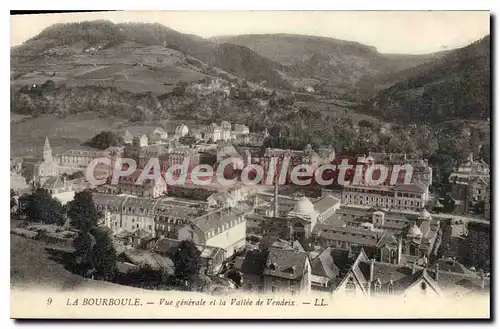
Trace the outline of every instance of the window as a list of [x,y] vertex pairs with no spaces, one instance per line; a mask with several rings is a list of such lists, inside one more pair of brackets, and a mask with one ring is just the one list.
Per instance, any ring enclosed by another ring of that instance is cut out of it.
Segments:
[[381,289],[381,285],[379,281],[377,281],[374,286],[374,292],[376,293],[380,293]]
[[421,285],[421,293],[424,294],[426,293],[427,287],[426,283],[424,282],[422,282]]
[[393,284],[391,281],[388,286],[388,292],[389,294],[393,294],[394,291]]
[[348,282],[347,281],[345,288],[346,286],[346,294],[352,296],[354,296],[356,292],[356,285],[354,281],[353,277],[349,277]]

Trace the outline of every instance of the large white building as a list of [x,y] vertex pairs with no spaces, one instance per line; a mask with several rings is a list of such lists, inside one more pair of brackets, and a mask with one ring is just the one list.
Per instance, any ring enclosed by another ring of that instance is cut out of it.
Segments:
[[198,245],[222,248],[226,258],[245,248],[246,228],[246,221],[245,214],[237,209],[225,208],[212,209],[206,203],[169,198],[155,199],[138,197],[127,195],[111,195],[94,193],[93,198],[98,210],[103,212],[105,216],[104,224],[111,229],[115,235],[125,232],[133,233],[139,230],[146,232],[152,237],[161,237],[183,240],[190,240]]
[[202,245],[207,245],[224,249],[226,254],[226,258],[231,256],[235,253],[244,249],[246,241],[246,221],[245,214],[237,209],[221,208],[210,212],[190,221],[178,231],[178,240],[192,240],[195,244]]
[[422,183],[417,182],[412,184],[404,184],[392,186],[382,185],[375,186],[365,185],[349,185],[344,187],[342,191],[342,204],[369,208],[373,207],[385,209],[412,210],[419,211],[424,208],[429,198],[428,186]]

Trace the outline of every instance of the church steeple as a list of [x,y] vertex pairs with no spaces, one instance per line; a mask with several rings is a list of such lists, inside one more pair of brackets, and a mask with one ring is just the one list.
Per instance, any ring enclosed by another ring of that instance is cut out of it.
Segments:
[[43,151],[43,157],[45,161],[52,160],[52,150],[49,141],[48,137],[46,137],[46,138]]

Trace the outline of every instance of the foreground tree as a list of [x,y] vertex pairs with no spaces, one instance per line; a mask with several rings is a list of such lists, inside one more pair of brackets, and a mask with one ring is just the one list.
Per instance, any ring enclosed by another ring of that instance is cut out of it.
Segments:
[[92,277],[96,279],[108,280],[112,280],[115,276],[117,268],[116,264],[117,260],[117,254],[107,230],[95,227],[94,227],[87,231],[82,232],[73,240],[73,246],[75,250],[73,254],[75,272],[86,277]]
[[117,268],[116,264],[117,258],[117,254],[115,249],[111,238],[107,230],[97,228],[93,228],[91,233],[95,236],[96,242],[92,251],[92,262],[94,270],[95,276],[100,279],[109,280],[113,279],[116,273]]
[[67,204],[68,210],[68,216],[70,220],[73,227],[83,232],[88,232],[92,228],[97,226],[98,220],[101,217],[95,206],[95,204],[92,198],[92,193],[88,190],[76,193],[74,199]]
[[200,252],[192,241],[186,240],[180,241],[180,243],[172,259],[175,267],[175,276],[179,281],[192,283],[195,276],[199,273],[200,267]]
[[19,213],[20,217],[28,221],[38,222],[48,224],[63,225],[65,221],[65,210],[61,203],[50,195],[46,189],[36,188],[32,194],[24,195],[19,198]]

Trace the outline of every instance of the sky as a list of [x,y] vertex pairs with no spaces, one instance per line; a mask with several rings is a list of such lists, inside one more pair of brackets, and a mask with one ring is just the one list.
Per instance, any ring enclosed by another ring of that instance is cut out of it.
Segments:
[[11,46],[19,45],[52,24],[104,19],[117,23],[128,22],[156,22],[183,33],[195,34],[204,38],[221,35],[284,33],[322,36],[358,42],[375,47],[382,53],[423,54],[466,46],[490,33],[490,13],[486,11],[123,11],[114,12],[55,14],[21,15],[11,16]]

